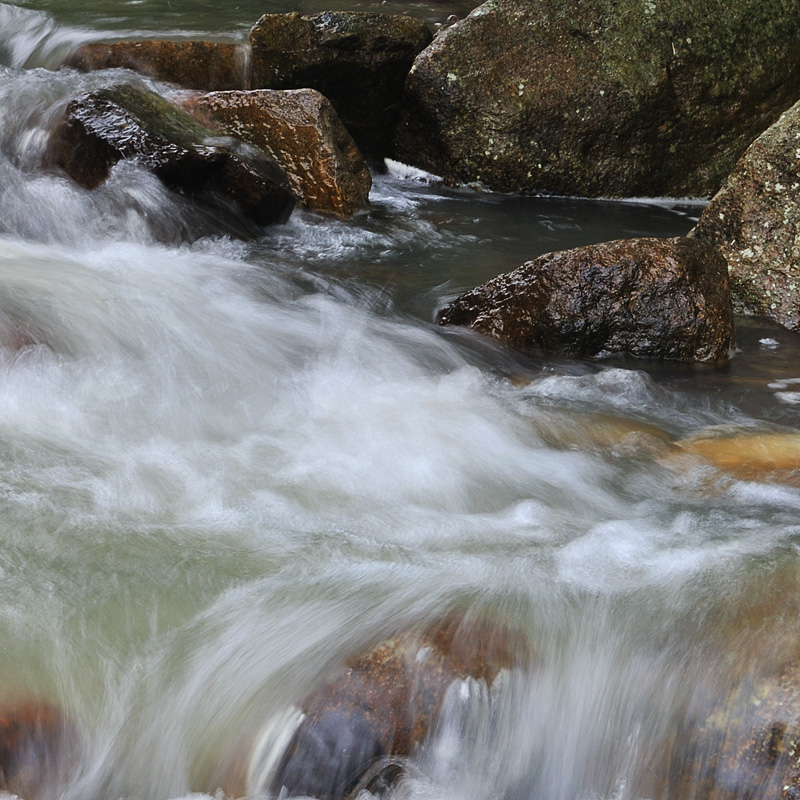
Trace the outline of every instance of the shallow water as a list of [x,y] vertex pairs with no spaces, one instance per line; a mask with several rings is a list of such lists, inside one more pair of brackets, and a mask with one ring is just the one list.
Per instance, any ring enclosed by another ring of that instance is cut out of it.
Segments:
[[669,443],[717,427],[794,433],[800,408],[800,337],[757,320],[737,320],[738,353],[723,369],[628,360],[589,362],[523,358],[465,333],[434,327],[434,312],[459,292],[543,252],[617,237],[685,234],[701,205],[503,197],[445,190],[393,171],[375,177],[371,211],[348,222],[300,212],[254,241],[238,241],[221,220],[201,219],[148,174],[122,163],[103,186],[89,193],[43,167],[48,133],[70,96],[131,74],[52,71],[58,53],[105,30],[240,32],[267,7],[244,3],[219,7],[196,2],[102,4],[43,2],[0,7],[4,64],[0,95],[0,333],[9,346],[0,348],[0,647],[6,700],[32,695],[60,704],[77,723],[84,741],[81,761],[52,794],[81,800],[162,799],[212,790],[212,775],[233,747],[302,697],[354,652],[397,630],[459,605],[521,629],[536,657],[490,694],[465,691],[393,794],[400,799],[579,799],[684,797],[667,778],[692,730],[736,686],[795,656],[800,493],[790,481],[746,480],[672,457]]

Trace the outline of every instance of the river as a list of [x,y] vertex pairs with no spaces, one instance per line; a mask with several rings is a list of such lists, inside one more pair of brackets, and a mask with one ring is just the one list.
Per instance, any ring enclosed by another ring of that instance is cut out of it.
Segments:
[[[392,793],[397,800],[631,800],[684,797],[664,777],[694,727],[734,689],[796,656],[800,491],[790,483],[740,478],[670,458],[666,444],[717,427],[795,432],[800,408],[800,337],[762,321],[737,318],[738,352],[721,368],[616,360],[593,362],[525,358],[432,323],[437,309],[465,289],[547,251],[615,238],[686,234],[703,207],[696,203],[522,198],[446,190],[396,166],[375,178],[371,211],[347,222],[300,211],[255,241],[242,241],[195,213],[137,167],[121,163],[103,186],[89,193],[42,167],[48,133],[71,96],[127,75],[54,69],[79,42],[111,36],[163,35],[240,39],[263,11],[323,9],[331,4],[210,3],[199,0],[33,0],[0,9],[0,332],[8,346],[0,347],[0,702],[34,695],[61,706],[81,731],[82,757],[54,794],[72,800],[165,800],[206,791],[219,761],[242,737],[299,700],[350,655],[397,629],[459,605],[522,630],[536,656],[462,723],[443,726]],[[452,5],[403,5],[434,23],[465,9]],[[399,10],[399,4],[350,4],[346,7]]]

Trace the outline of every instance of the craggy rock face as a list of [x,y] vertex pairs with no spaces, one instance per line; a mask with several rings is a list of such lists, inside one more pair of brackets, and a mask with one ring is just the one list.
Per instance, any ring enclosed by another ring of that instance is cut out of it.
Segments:
[[727,359],[735,340],[726,263],[712,247],[696,240],[680,237],[672,239],[630,239],[546,254],[461,296],[439,314],[438,324],[467,326],[518,349],[591,357],[613,353],[627,353],[634,356],[718,363]]
[[329,101],[317,91],[310,89],[294,90],[264,90],[217,92],[189,99],[183,107],[210,126],[249,142],[273,157],[282,167],[297,198],[310,209],[348,215],[368,207],[371,175],[354,141],[342,124]]
[[276,794],[282,790],[289,796],[309,796],[325,800],[339,800],[349,795],[367,771],[383,756],[408,756],[422,743],[434,724],[448,688],[454,681],[470,677],[491,684],[500,670],[526,666],[530,654],[525,640],[520,634],[484,621],[466,621],[456,615],[423,630],[410,630],[382,642],[372,649],[350,660],[344,672],[322,686],[300,704],[304,715],[273,778],[272,791]]
[[246,71],[247,55],[243,45],[202,41],[192,41],[178,42],[157,40],[153,41],[123,41],[110,44],[100,43],[88,43],[81,46],[65,60],[64,66],[71,67],[87,72],[101,69],[124,68],[161,80],[177,84],[181,87],[211,91],[245,88],[247,79]]
[[381,158],[388,154],[397,121],[406,77],[416,56],[431,42],[431,34],[422,20],[400,15],[385,15],[363,12],[329,12],[314,15],[286,14],[266,14],[251,31],[252,61],[251,87],[278,89],[313,88],[328,98],[366,157]]
[[69,776],[76,767],[78,748],[77,735],[75,729],[56,707],[36,701],[26,701],[0,709],[0,790],[17,795],[24,800],[35,800],[49,791],[55,790],[61,779]]
[[260,224],[285,221],[295,204],[285,175],[279,166],[262,151],[231,138],[225,139],[197,122],[188,114],[155,94],[131,85],[121,85],[79,97],[69,104],[63,122],[54,133],[51,142],[51,158],[79,184],[91,190],[107,178],[111,166],[123,159],[131,159],[150,169],[169,187],[189,195],[220,196],[235,204],[244,216]]
[[713,244],[727,259],[731,274],[731,287],[735,310],[769,317],[791,329],[800,331],[800,198],[800,102],[790,109],[751,145],[720,190],[706,208],[692,234]]
[[800,96],[800,6],[793,0],[735,0],[708,4],[691,0],[593,0],[589,2],[489,0],[461,21],[443,31],[417,59],[408,80],[401,125],[394,158],[444,177],[450,183],[482,182],[491,189],[588,196],[712,196],[751,141]]

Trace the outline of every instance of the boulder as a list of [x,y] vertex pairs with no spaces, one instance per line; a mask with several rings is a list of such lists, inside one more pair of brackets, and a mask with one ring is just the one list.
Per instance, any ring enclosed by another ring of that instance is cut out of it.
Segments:
[[285,175],[277,163],[257,148],[231,137],[221,137],[157,94],[133,85],[119,85],[75,98],[68,106],[63,120],[53,133],[50,146],[51,158],[78,183],[89,190],[104,181],[113,165],[123,159],[131,159],[151,170],[170,188],[204,201],[233,204],[243,216],[259,225],[287,220],[295,202]]
[[539,0],[489,0],[465,18],[444,30],[416,60],[409,76],[394,158],[444,177],[451,184],[479,182],[493,190],[588,196],[712,196],[751,141],[800,96],[800,6],[792,0],[734,0],[710,4],[688,0]]
[[620,353],[643,357],[717,363],[726,360],[735,342],[727,270],[724,259],[706,243],[684,237],[668,239],[645,238],[615,241],[543,255],[462,295],[438,314],[438,324],[467,326],[517,349],[589,357]]
[[57,790],[64,779],[74,773],[78,766],[78,737],[74,726],[56,706],[36,700],[24,700],[0,708],[0,790],[27,800],[37,800],[42,797],[54,797],[62,794]]
[[109,44],[96,42],[83,44],[66,59],[64,66],[75,68],[85,72],[113,68],[125,68],[156,79],[177,84],[182,87],[210,91],[245,88],[247,79],[247,52],[244,45],[203,41],[174,41],[154,40],[150,41],[121,41]]
[[285,172],[295,196],[308,208],[347,216],[369,206],[371,175],[354,141],[342,124],[329,101],[317,91],[310,89],[294,90],[264,90],[217,92],[190,98],[184,103],[184,108],[211,127],[236,136],[256,146],[274,158]]
[[731,288],[735,310],[740,312],[766,316],[794,330],[800,329],[800,102],[783,114],[779,120],[753,142],[739,161],[723,186],[707,206],[691,234],[714,245],[727,259],[731,275]]
[[291,89],[310,88],[318,90],[330,100],[344,124],[366,157],[372,159],[388,155],[400,111],[404,82],[414,59],[431,41],[431,34],[424,20],[402,15],[385,15],[366,12],[327,12],[306,16],[298,13],[264,15],[251,30],[250,39],[252,51],[251,88]]

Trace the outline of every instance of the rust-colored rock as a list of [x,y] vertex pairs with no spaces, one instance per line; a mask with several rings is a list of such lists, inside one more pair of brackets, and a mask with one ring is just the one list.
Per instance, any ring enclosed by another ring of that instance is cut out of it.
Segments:
[[283,169],[298,200],[308,208],[343,215],[349,215],[368,206],[371,183],[370,173],[354,141],[341,122],[329,101],[317,91],[310,89],[293,90],[266,90],[215,92],[187,100],[184,107],[204,123],[249,142],[272,156]]
[[294,206],[294,200],[285,175],[277,163],[260,150],[232,137],[221,137],[157,94],[132,85],[119,85],[77,98],[68,105],[64,119],[52,136],[50,150],[52,159],[78,183],[88,189],[96,187],[107,177],[111,166],[123,159],[130,159],[153,171],[167,187],[207,202],[221,202],[235,205],[243,216],[259,224],[285,221]]
[[517,349],[589,357],[620,353],[643,357],[717,363],[726,360],[735,342],[727,267],[724,259],[708,244],[684,237],[669,239],[640,239],[620,240],[544,255],[463,295],[440,312],[438,324],[468,326]]
[[109,44],[97,42],[83,44],[66,59],[64,65],[87,72],[101,69],[118,68],[129,69],[144,75],[187,88],[211,91],[246,88],[247,82],[247,53],[244,45],[203,41],[181,41],[150,40],[146,41],[120,41]]
[[[448,690],[455,680],[470,678],[492,684],[501,670],[525,667],[531,659],[527,641],[520,633],[482,619],[469,619],[454,613],[430,626],[406,630],[351,658],[342,673],[328,681],[299,704],[303,716],[272,775],[266,776],[269,785],[247,786],[249,795],[264,792],[293,796],[308,796],[324,800],[343,800],[373,769],[387,763],[385,759],[410,756],[432,730]],[[402,769],[395,760],[389,780],[393,780]]]
[[25,800],[34,800],[47,795],[56,796],[55,791],[64,779],[68,778],[77,765],[78,739],[74,727],[56,706],[33,700],[28,700],[0,708],[0,790],[16,795]]
[[252,62],[251,87],[278,89],[312,88],[322,92],[330,101],[366,158],[381,158],[388,155],[399,115],[405,80],[414,59],[432,39],[425,21],[402,15],[385,15],[366,12],[328,12],[312,15],[302,15],[297,13],[264,15],[251,30]]

